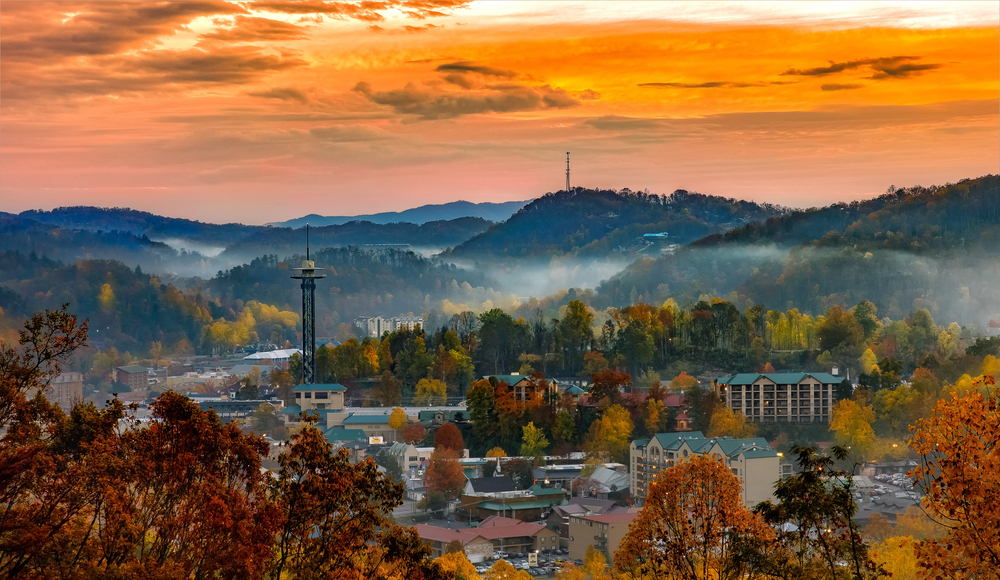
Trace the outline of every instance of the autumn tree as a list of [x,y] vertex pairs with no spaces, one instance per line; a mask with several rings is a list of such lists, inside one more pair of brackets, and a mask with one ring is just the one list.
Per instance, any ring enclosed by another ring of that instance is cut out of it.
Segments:
[[290,450],[279,458],[280,468],[271,484],[272,495],[281,499],[281,522],[274,548],[275,554],[270,573],[275,579],[287,574],[296,578],[331,578],[354,580],[376,577],[409,578],[427,580],[445,580],[446,574],[428,558],[430,551],[413,530],[392,524],[385,515],[402,503],[403,484],[396,484],[379,473],[377,464],[369,459],[352,465],[347,449],[341,449],[334,453],[322,432],[307,424],[293,439]]
[[792,445],[791,455],[796,456],[798,471],[795,475],[779,480],[775,485],[775,503],[769,500],[757,505],[754,509],[769,524],[778,530],[777,544],[770,549],[764,562],[769,572],[784,578],[810,578],[819,577],[840,578],[842,569],[855,579],[860,580],[879,577],[883,572],[870,557],[869,551],[853,518],[857,510],[851,472],[838,470],[835,462],[847,460],[848,451],[840,446],[833,446],[830,450],[831,455],[819,455],[815,448]]
[[[456,580],[481,580],[480,576],[476,570],[475,566],[469,560],[464,552],[464,548],[458,540],[455,540],[449,544],[447,553],[436,559],[435,561],[445,573],[453,575]],[[454,542],[458,542],[458,549],[453,551],[453,546]]]
[[388,426],[395,431],[397,438],[400,434],[400,430],[406,426],[408,422],[408,418],[404,409],[397,407],[390,413]]
[[434,445],[437,450],[450,450],[460,455],[465,448],[465,444],[461,433],[455,424],[449,422],[442,425],[437,429],[434,435]]
[[587,576],[593,580],[610,580],[611,576],[607,561],[604,555],[592,546],[588,546],[583,561],[583,570]]
[[443,382],[435,379],[423,378],[418,381],[415,388],[414,403],[415,406],[439,406],[445,404],[447,395],[447,385]]
[[487,572],[482,575],[482,580],[532,580],[531,574],[523,570],[519,570],[505,560],[501,559],[494,563]]
[[402,438],[404,442],[414,444],[421,442],[424,440],[426,433],[424,426],[418,422],[411,422],[406,425],[402,433]]
[[607,371],[596,373],[592,376],[592,383],[588,392],[588,400],[594,403],[599,403],[606,398],[612,404],[621,403],[623,390],[629,389],[633,383],[630,375],[626,373],[619,373],[613,370],[607,370]]
[[442,493],[449,499],[456,499],[461,492],[467,479],[458,460],[458,455],[453,451],[445,449],[438,449],[433,452],[424,476],[424,483],[428,493]]
[[529,422],[523,429],[522,443],[520,453],[521,457],[533,457],[536,463],[540,457],[544,456],[549,443],[542,430],[535,427],[533,422]]
[[615,569],[618,574],[631,579],[667,579],[706,580],[720,578],[745,578],[751,562],[742,557],[742,545],[770,540],[774,534],[759,515],[753,514],[744,506],[741,496],[739,479],[715,456],[693,456],[665,470],[652,482],[643,508],[631,525],[615,556]]
[[1000,448],[996,445],[1000,438],[1000,395],[994,387],[994,376],[979,378],[978,383],[989,389],[986,395],[976,390],[939,401],[930,417],[918,420],[909,445],[921,456],[921,462],[909,475],[918,479],[924,484],[925,495],[922,504],[930,517],[949,530],[943,539],[928,539],[916,544],[915,548],[919,564],[918,578],[1000,578],[1000,497]]
[[[402,391],[401,393],[402,381],[398,380],[390,371],[386,370],[381,375],[378,383],[372,390],[371,394],[377,405],[385,407],[402,405]],[[384,344],[389,346],[389,341],[385,341]]]
[[265,434],[270,433],[276,428],[282,424],[282,420],[278,415],[274,406],[264,401],[252,414],[249,422],[251,427],[255,432]]
[[634,426],[629,411],[619,405],[613,405],[604,412],[603,417],[593,422],[588,432],[583,446],[585,451],[592,456],[601,458],[606,461],[626,462],[630,440]]
[[675,392],[680,392],[697,385],[698,381],[693,376],[689,375],[684,371],[683,371],[670,381],[670,389]]
[[831,417],[829,429],[834,432],[837,440],[840,444],[846,446],[856,453],[862,455],[870,448],[875,439],[875,434],[871,424],[876,420],[872,405],[862,405],[851,399],[845,399],[836,403],[831,410]]
[[756,424],[751,422],[749,424],[742,412],[723,407],[715,412],[712,416],[707,433],[707,437],[719,437],[728,436],[736,439],[756,437],[758,429]]

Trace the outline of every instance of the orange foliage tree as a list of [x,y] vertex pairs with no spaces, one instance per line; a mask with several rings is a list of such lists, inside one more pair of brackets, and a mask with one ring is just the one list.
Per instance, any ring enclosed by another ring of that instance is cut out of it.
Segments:
[[919,565],[918,578],[1000,578],[1000,473],[1000,395],[995,389],[994,377],[987,375],[977,380],[977,386],[988,388],[986,395],[976,390],[939,401],[932,416],[917,422],[909,445],[923,457],[920,465],[908,474],[926,484],[923,505],[925,510],[933,519],[949,528],[947,536],[940,540],[928,539],[917,543],[915,547]]
[[644,507],[631,525],[614,558],[616,573],[631,580],[680,579],[696,580],[729,577],[743,577],[748,560],[738,557],[743,553],[740,547],[746,542],[768,541],[775,535],[759,516],[746,509],[741,498],[739,479],[716,458],[709,456],[695,456],[663,471],[651,485]]
[[290,450],[279,458],[280,469],[271,486],[271,496],[278,498],[282,516],[275,546],[276,555],[270,571],[273,578],[281,578],[284,572],[295,578],[336,578],[348,580],[381,577],[421,580],[442,580],[445,576],[439,567],[427,558],[430,552],[413,530],[392,524],[385,515],[401,504],[404,487],[379,474],[377,464],[369,459],[353,465],[345,448],[335,453],[320,430],[308,424],[294,437]]
[[457,453],[461,453],[465,446],[461,433],[453,423],[445,423],[438,428],[434,435],[434,445],[436,449],[453,451]]
[[426,433],[424,426],[418,422],[412,422],[407,424],[403,430],[402,435],[403,441],[407,443],[418,443],[423,441]]
[[431,456],[430,461],[424,476],[424,483],[428,494],[437,493],[442,493],[449,499],[456,499],[463,489],[466,479],[456,453],[447,449],[441,450],[434,450]]
[[204,412],[189,398],[167,391],[151,404],[152,421],[145,423],[131,419],[131,410],[115,399],[104,410],[78,403],[68,415],[44,398],[46,378],[59,373],[59,362],[86,341],[86,327],[64,310],[35,315],[26,325],[18,349],[0,343],[0,503],[0,576],[35,578],[296,578],[445,580],[446,574],[428,558],[429,551],[413,531],[393,525],[385,515],[401,502],[403,487],[387,480],[370,460],[352,466],[345,451],[335,455],[319,429],[306,425],[280,460],[281,471],[272,479],[260,467],[270,447],[260,438],[242,433],[236,423],[223,424],[214,412]]

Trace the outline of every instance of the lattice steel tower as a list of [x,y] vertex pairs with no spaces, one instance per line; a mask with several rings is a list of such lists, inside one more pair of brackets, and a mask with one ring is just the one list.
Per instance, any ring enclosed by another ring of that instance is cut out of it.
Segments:
[[566,180],[566,184],[565,189],[568,193],[570,190],[570,152],[567,152]]
[[316,347],[315,340],[315,280],[327,277],[322,274],[317,275],[316,271],[324,269],[315,267],[314,261],[310,260],[309,245],[309,224],[306,228],[307,246],[306,260],[302,261],[302,267],[291,269],[298,271],[298,275],[292,275],[291,278],[301,280],[302,298],[303,348],[302,366],[303,370],[303,384],[314,384],[316,375],[315,356]]

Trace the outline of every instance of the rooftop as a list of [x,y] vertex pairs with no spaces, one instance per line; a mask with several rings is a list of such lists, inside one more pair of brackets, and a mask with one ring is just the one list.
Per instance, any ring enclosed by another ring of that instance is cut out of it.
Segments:
[[297,386],[293,390],[293,392],[318,391],[346,391],[346,388],[339,384],[302,384]]
[[825,373],[797,372],[781,372],[779,373],[738,373],[733,375],[720,377],[717,379],[719,384],[730,385],[749,385],[754,383],[762,377],[776,384],[799,384],[809,376],[822,384],[839,384],[846,378]]

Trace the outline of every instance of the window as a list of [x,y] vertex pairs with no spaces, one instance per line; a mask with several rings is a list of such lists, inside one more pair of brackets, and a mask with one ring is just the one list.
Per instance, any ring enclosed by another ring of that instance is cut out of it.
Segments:
[[326,404],[324,403],[317,403],[316,405],[316,409],[324,409],[326,408]]
[[302,394],[300,393],[295,393],[295,397],[296,399],[300,399]]
[[316,392],[315,394],[315,398],[318,399],[328,399],[328,393],[326,392]]
[[304,394],[304,398],[309,399],[311,398],[312,394],[311,392],[305,392]]
[[419,457],[417,456],[410,456],[408,459],[408,461],[413,462],[419,461]]

